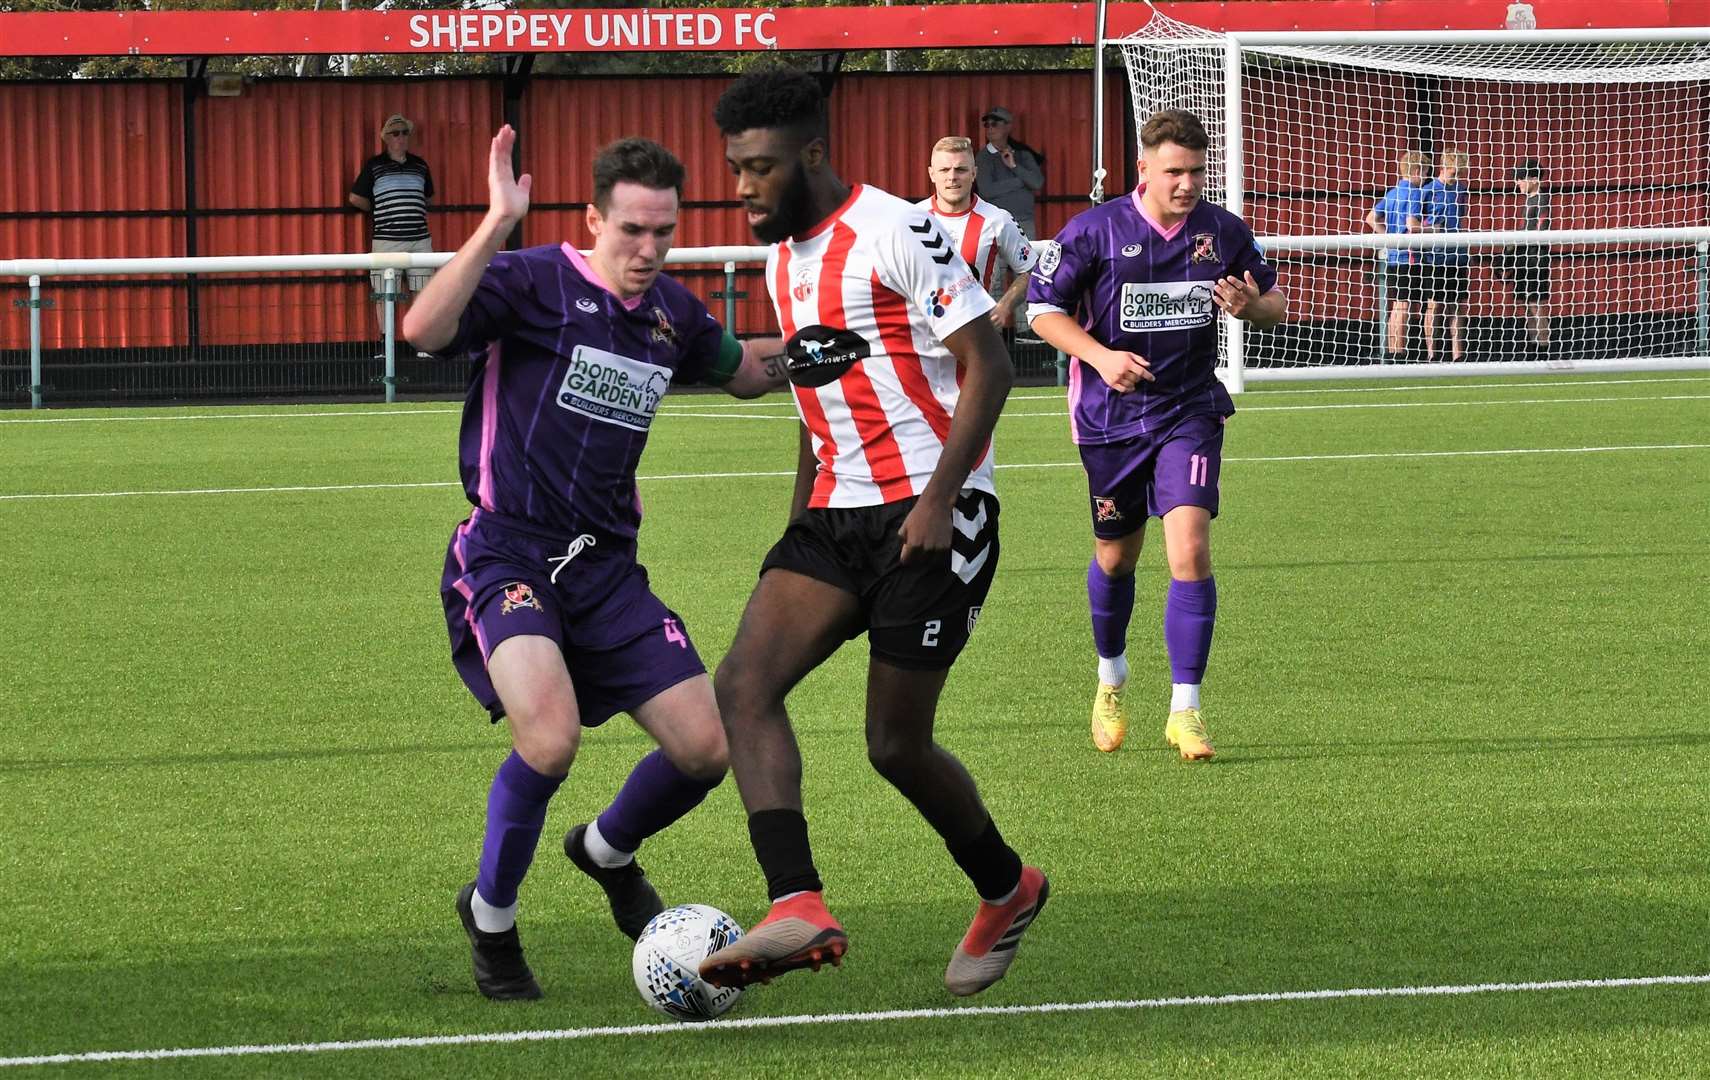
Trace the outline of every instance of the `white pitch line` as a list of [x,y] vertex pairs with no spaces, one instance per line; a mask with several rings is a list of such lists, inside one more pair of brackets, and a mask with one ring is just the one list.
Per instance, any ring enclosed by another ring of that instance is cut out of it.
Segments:
[[[1626,395],[1532,399],[1326,403],[1291,405],[1237,405],[1237,415],[1259,412],[1281,412],[1507,406],[1532,405],[1573,405],[1591,403],[1710,400],[1710,394],[1680,394],[1676,395]],[[672,411],[671,416],[728,420],[759,420],[796,422],[798,418],[794,411],[786,413],[725,413]],[[1005,411],[1000,419],[1063,417],[1069,413],[1066,409],[1035,412]],[[1010,398],[1010,402],[1057,401],[1061,396]]]
[[438,482],[364,483],[363,484],[236,487],[201,489],[174,489],[103,492],[0,494],[0,500],[30,500],[202,495],[270,493],[319,492],[458,487],[459,482],[444,481]]
[[377,406],[371,409],[326,411],[312,411],[300,410],[289,412],[257,413],[238,412],[210,414],[111,416],[33,417],[0,419],[0,424],[39,424],[157,422],[265,419],[311,419],[341,417],[383,417],[425,415],[458,415],[462,409],[432,408],[400,409]]
[[[1700,444],[1658,444],[1590,447],[1512,448],[1481,450],[1368,452],[1363,453],[1232,457],[1222,459],[1229,463],[1265,463],[1564,454],[1710,449],[1710,443]],[[93,492],[0,494],[0,501],[112,498],[123,497],[323,492],[459,487],[459,482],[443,481],[439,482],[417,482],[239,487]],[[795,476],[794,470],[688,473],[637,476],[637,481],[654,481],[769,478]],[[996,470],[1082,468],[1081,461],[996,464]]]
[[[1293,405],[1259,405],[1237,406],[1237,416],[1258,412],[1302,412],[1306,411],[1475,407],[1656,401],[1707,400],[1710,395],[1695,394],[1691,395],[1621,396],[1531,399],[1438,401],[1328,403]],[[1001,419],[1006,419],[1067,416],[1069,412],[1065,409],[1041,412],[1003,412]],[[792,419],[796,417],[757,416],[741,418],[768,419]]]
[[[381,417],[461,414],[461,408],[401,408],[376,405],[371,408],[327,411],[294,410],[287,412],[235,412],[173,415],[79,416],[18,417],[0,418],[0,425],[89,423],[122,423],[265,419],[312,419],[350,417]],[[1247,395],[1294,394],[1374,393],[1461,389],[1498,390],[1525,387],[1569,387],[1603,385],[1622,385],[1710,381],[1702,378],[1671,377],[1654,379],[1623,379],[1464,384],[1412,384],[1358,387],[1254,389]],[[660,406],[660,413],[697,416],[705,409],[795,408],[792,401],[787,400],[712,402],[692,405],[669,402]],[[1010,402],[1059,401],[1065,398],[1066,388],[1059,388],[1053,393],[1010,395]],[[1602,400],[1660,400],[1647,398],[1597,399]],[[1261,411],[1264,406],[1251,406],[1241,411]]]
[[298,1043],[285,1043],[120,1051],[100,1051],[0,1058],[0,1068],[129,1060],[152,1060],[294,1054],[553,1041],[610,1037],[716,1035],[737,1031],[772,1028],[959,1018],[1098,1012],[1356,999],[1458,996],[1481,994],[1683,986],[1710,984],[1710,974],[1647,977],[1314,990],[998,1006],[979,1006],[729,1019],[700,1024],[656,1023],[597,1027]]
[[1710,381],[1710,377],[1698,376],[1679,377],[1610,379],[1561,379],[1525,382],[1481,383],[1448,383],[1444,382],[1403,384],[1363,387],[1320,387],[1298,388],[1249,387],[1246,393],[1251,395],[1294,394],[1367,393],[1478,389],[1496,390],[1514,388],[1550,387],[1557,388],[1604,385],[1622,385]]

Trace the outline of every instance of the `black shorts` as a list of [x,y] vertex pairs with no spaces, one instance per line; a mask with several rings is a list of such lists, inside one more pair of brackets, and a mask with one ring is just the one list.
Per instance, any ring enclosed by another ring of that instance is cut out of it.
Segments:
[[1386,263],[1388,298],[1390,302],[1402,302],[1409,303],[1424,300],[1426,293],[1426,267],[1421,264],[1407,263]]
[[998,563],[998,500],[990,493],[969,489],[962,492],[955,505],[950,550],[936,558],[901,564],[898,531],[917,499],[867,507],[810,509],[797,516],[764,559],[760,573],[782,568],[829,584],[859,598],[862,620],[849,637],[868,632],[871,656],[899,667],[920,670],[947,670],[965,646],[980,613]]
[[1510,283],[1517,301],[1524,304],[1539,303],[1549,300],[1551,291],[1551,274],[1550,257],[1547,253],[1520,251],[1511,256],[1511,270]]
[[1465,302],[1469,294],[1469,266],[1464,263],[1444,263],[1440,264],[1427,264],[1426,268],[1430,276],[1430,288],[1428,299],[1441,304],[1458,305]]

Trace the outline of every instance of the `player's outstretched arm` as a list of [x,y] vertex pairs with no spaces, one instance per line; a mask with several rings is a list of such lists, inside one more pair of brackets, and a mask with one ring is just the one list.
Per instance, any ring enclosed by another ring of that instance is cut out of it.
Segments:
[[1120,392],[1131,392],[1142,382],[1155,380],[1147,360],[1131,352],[1109,349],[1100,344],[1068,315],[1056,310],[1036,315],[1029,324],[1036,335],[1065,354],[1076,357],[1092,366],[1109,386]]
[[944,339],[944,343],[966,371],[958,402],[940,458],[930,479],[898,532],[903,541],[900,559],[905,562],[949,549],[954,504],[971,471],[984,453],[1013,382],[1012,364],[1004,342],[988,318],[976,317]]
[[461,316],[492,257],[499,252],[514,226],[527,214],[532,177],[528,174],[515,178],[511,158],[516,132],[505,124],[491,141],[488,169],[489,209],[479,226],[448,263],[435,274],[406,313],[402,327],[405,338],[419,350],[436,352],[454,340]]
[[741,362],[736,372],[720,389],[739,399],[750,399],[779,388],[787,381],[787,361],[784,344],[780,337],[750,339],[743,342]]

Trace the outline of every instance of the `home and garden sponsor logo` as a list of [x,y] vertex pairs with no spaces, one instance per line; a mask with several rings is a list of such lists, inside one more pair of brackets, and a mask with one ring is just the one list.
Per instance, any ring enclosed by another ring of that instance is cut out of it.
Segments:
[[649,429],[659,403],[670,383],[670,369],[580,344],[573,352],[569,368],[557,393],[557,403],[560,407],[634,430],[645,432]]
[[1202,281],[1181,281],[1177,282],[1130,282],[1123,285],[1120,310],[1121,328],[1124,332],[1141,332],[1189,329],[1211,324],[1214,312],[1212,284]]

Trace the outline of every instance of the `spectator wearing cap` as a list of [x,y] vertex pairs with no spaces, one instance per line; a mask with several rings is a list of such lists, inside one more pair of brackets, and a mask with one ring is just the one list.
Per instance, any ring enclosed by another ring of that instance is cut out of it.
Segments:
[[[1523,311],[1530,347],[1543,358],[1547,358],[1551,340],[1551,322],[1549,308],[1551,289],[1551,259],[1549,246],[1539,245],[1515,245],[1506,255],[1506,273],[1516,301]],[[1539,231],[1551,229],[1553,220],[1550,194],[1543,189],[1545,171],[1536,157],[1527,157],[1517,164],[1510,175],[1523,199],[1519,228],[1523,231]]]
[[1008,212],[1029,240],[1037,236],[1035,221],[1035,197],[1043,186],[1043,155],[1012,137],[1014,117],[1006,107],[993,106],[981,117],[981,124],[985,139],[984,151],[977,156],[977,189],[980,197]]
[[[429,165],[409,149],[415,125],[401,113],[388,116],[379,129],[382,151],[366,161],[349,189],[348,204],[371,215],[371,251],[376,252],[429,252],[433,251],[427,219],[427,202],[435,193]],[[419,293],[433,273],[431,269],[410,269],[397,281],[400,293]],[[384,301],[376,301],[374,310],[384,339]],[[370,281],[376,294],[384,287],[383,274],[373,271]],[[396,313],[401,318],[401,306]]]

